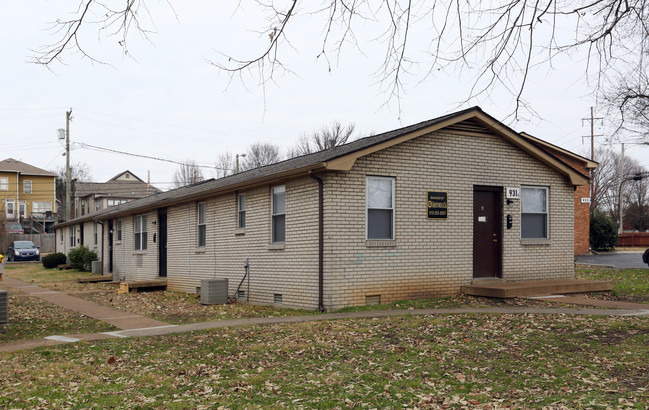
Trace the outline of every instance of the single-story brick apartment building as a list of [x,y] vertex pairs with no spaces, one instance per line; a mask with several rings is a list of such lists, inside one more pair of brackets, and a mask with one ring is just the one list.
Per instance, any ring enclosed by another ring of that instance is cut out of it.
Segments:
[[204,278],[228,278],[231,296],[244,276],[244,259],[249,260],[250,288],[242,287],[252,303],[271,304],[310,309],[332,310],[352,305],[456,294],[462,285],[480,278],[500,278],[513,281],[573,277],[574,211],[575,189],[589,184],[589,178],[574,166],[541,146],[540,140],[515,132],[476,107],[282,162],[135,200],[57,225],[57,250],[64,252],[79,245],[79,229],[97,229],[97,237],[88,234],[101,256],[104,272],[111,272],[116,280],[134,281],[166,278],[170,290],[196,292]]

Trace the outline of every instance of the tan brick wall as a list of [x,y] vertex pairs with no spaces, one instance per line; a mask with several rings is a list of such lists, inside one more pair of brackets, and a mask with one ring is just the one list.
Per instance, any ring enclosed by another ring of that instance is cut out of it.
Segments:
[[[205,248],[197,248],[197,202],[168,208],[168,281],[170,289],[195,292],[202,279],[215,278],[228,278],[230,296],[234,294],[245,273],[243,264],[244,258],[249,258],[250,268],[250,299],[252,303],[273,304],[274,294],[282,294],[283,305],[313,309],[317,309],[317,182],[309,178],[300,178],[286,182],[286,240],[283,246],[273,246],[271,242],[270,185],[241,192],[246,194],[246,228],[242,230],[237,229],[237,197],[235,192],[207,200],[207,241]],[[243,283],[241,290],[247,291],[247,282]]]
[[[157,243],[153,243],[153,234],[157,232],[157,211],[153,210],[143,214],[147,215],[147,250],[135,250],[134,237],[134,215],[126,216],[122,218],[122,240],[117,242],[117,234],[114,235],[113,264],[113,276],[115,280],[136,281],[158,279],[158,247]],[[104,241],[105,245],[105,251],[104,272],[108,274],[108,232],[106,232]]]
[[[522,151],[496,137],[465,137],[447,134],[437,134],[416,139],[359,159],[349,173],[341,172],[326,179],[325,196],[326,217],[325,224],[325,303],[328,309],[365,303],[366,296],[381,295],[381,302],[458,293],[460,285],[472,281],[472,221],[473,185],[483,185],[505,187],[519,187],[523,185],[549,186],[550,226],[550,241],[523,243],[520,238],[520,200],[504,207],[503,226],[507,212],[512,214],[514,223],[511,230],[503,229],[503,278],[509,280],[573,277],[573,190],[565,178]],[[365,181],[367,175],[396,177],[396,204],[395,241],[393,246],[370,247],[365,238]],[[428,190],[448,191],[449,216],[447,220],[427,220],[426,215],[426,194]]]

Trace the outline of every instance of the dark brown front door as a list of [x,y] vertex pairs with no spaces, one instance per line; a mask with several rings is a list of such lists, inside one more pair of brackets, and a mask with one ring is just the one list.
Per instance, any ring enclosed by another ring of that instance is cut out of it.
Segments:
[[499,187],[474,187],[473,226],[473,278],[489,278],[501,276],[502,223],[501,219],[502,199],[502,189]]

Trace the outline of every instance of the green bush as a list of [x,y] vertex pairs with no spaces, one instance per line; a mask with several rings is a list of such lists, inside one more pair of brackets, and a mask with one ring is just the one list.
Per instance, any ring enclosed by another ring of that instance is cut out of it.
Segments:
[[54,268],[60,265],[65,264],[67,259],[65,254],[58,252],[60,253],[52,253],[45,256],[41,258],[43,266],[48,269]]
[[77,248],[70,251],[68,255],[70,262],[71,267],[78,270],[83,271],[90,271],[92,266],[92,261],[98,261],[98,256],[96,252],[91,250],[85,246],[81,246]]
[[617,228],[615,223],[608,215],[601,211],[596,210],[590,219],[590,243],[592,248],[596,250],[607,250],[615,247],[618,239]]

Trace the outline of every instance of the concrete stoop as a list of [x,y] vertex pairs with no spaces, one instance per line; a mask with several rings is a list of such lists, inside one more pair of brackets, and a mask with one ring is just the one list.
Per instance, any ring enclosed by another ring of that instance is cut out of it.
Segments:
[[508,298],[552,295],[576,293],[581,293],[609,291],[613,288],[613,282],[609,281],[603,281],[572,279],[535,280],[511,282],[500,279],[490,279],[482,280],[475,280],[469,285],[462,285],[460,291],[464,294],[474,296],[478,296],[498,298]]

